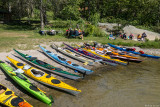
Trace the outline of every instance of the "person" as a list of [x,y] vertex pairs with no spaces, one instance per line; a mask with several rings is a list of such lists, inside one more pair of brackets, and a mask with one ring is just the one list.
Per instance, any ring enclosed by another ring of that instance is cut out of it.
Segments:
[[126,40],[127,38],[126,33],[123,34],[123,39]]
[[82,32],[80,28],[78,31],[81,36]]
[[141,37],[139,33],[137,36],[137,40],[140,41],[141,39]]
[[68,38],[74,36],[74,32],[71,27],[70,30]]
[[68,38],[69,36],[70,28],[69,30],[69,27],[66,31],[66,34],[65,34]]
[[75,29],[74,32],[75,37],[80,35],[79,34],[79,33],[77,29]]
[[145,32],[143,33],[142,34],[142,38],[141,36],[142,41],[146,41],[145,40],[147,36]]
[[119,37],[123,39],[123,35],[121,33]]
[[45,35],[46,37],[46,31],[45,30],[41,30],[38,32],[42,35]]
[[108,39],[113,40],[111,39],[115,39],[113,36],[112,32],[111,32]]
[[133,36],[132,32],[129,36],[129,39],[132,40],[134,36]]
[[79,34],[81,35],[79,35],[82,39],[83,41],[83,37],[85,34],[84,30]]

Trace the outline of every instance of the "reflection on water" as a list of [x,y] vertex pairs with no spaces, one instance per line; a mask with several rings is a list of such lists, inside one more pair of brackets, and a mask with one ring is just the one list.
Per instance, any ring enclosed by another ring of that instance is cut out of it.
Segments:
[[[116,67],[108,66],[103,66],[95,69],[96,73],[92,75],[87,77],[83,80],[79,82],[72,81],[72,85],[82,90],[82,93],[77,96],[74,96],[56,91],[53,89],[49,89],[53,91],[49,93],[54,96],[55,103],[52,105],[55,107],[145,107],[145,105],[159,105],[159,107],[160,107],[160,60],[149,59],[145,59],[145,61],[139,64],[135,63],[131,63],[130,65],[126,66],[120,66]],[[47,105],[36,100],[32,100],[32,104],[38,107],[46,107]],[[68,83],[71,81],[67,81]]]

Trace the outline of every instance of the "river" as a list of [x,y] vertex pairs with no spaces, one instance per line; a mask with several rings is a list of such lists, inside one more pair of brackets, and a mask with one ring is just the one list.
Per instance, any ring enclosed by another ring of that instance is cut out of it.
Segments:
[[[95,73],[89,76],[86,76],[85,79],[78,81],[70,81],[72,80],[65,81],[68,83],[82,90],[82,91],[83,92],[76,96],[74,96],[61,92],[57,91],[53,89],[49,89],[49,94],[53,95],[54,101],[53,107],[160,107],[160,60],[155,59],[143,58],[144,61],[140,63],[131,63],[127,66],[124,66],[120,65],[116,67],[110,66],[109,65],[103,66],[103,65],[97,68],[94,68]],[[47,105],[39,101],[32,98],[25,99],[30,102],[36,107],[47,107]]]

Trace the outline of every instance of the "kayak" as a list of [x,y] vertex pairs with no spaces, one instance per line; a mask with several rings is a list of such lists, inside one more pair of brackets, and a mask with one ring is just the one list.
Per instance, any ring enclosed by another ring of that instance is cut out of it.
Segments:
[[66,71],[64,71],[60,68],[55,67],[47,63],[37,59],[36,57],[33,57],[27,54],[24,54],[14,49],[14,50],[20,57],[21,58],[27,62],[43,70],[45,70],[51,72],[60,76],[61,76],[71,79],[75,80],[78,79],[83,78],[78,75],[70,73]]
[[46,96],[43,92],[43,91],[38,88],[29,81],[27,77],[22,74],[24,71],[20,70],[22,69],[14,70],[13,68],[1,61],[0,62],[0,66],[13,80],[24,89],[40,100],[49,105],[50,105],[54,102]]
[[115,58],[126,61],[138,63],[142,62],[142,60],[135,59],[129,58],[124,57],[116,55],[110,55],[111,58]]
[[128,52],[124,53],[120,52],[117,52],[109,47],[110,46],[103,46],[103,48],[98,47],[98,48],[90,46],[91,47],[85,46],[81,46],[81,48],[88,48],[95,51],[96,53],[101,54],[106,54],[108,51],[114,55],[128,58],[138,59],[139,58],[128,54],[125,54]]
[[59,80],[44,72],[40,70],[35,68],[28,65],[26,65],[8,57],[7,57],[14,66],[23,70],[24,70],[24,72],[26,75],[39,82],[54,88],[62,90],[72,94],[75,95],[81,92],[81,90],[78,90],[78,89],[71,86]]
[[126,47],[125,49],[124,49],[120,47],[113,45],[109,43],[108,44],[108,45],[116,49],[118,49],[122,51],[124,51],[135,54],[145,57],[148,57],[158,59],[160,58],[160,56],[157,56],[145,54],[141,54],[140,52],[132,51],[127,51]]
[[[127,65],[127,62],[119,60],[120,59],[112,59],[110,56],[97,54],[94,50],[83,48],[82,49],[93,54],[102,58],[106,58],[104,59],[111,61],[115,61],[115,63],[125,65]],[[81,47],[79,45],[76,46]]]
[[20,97],[16,95],[15,94],[14,92],[0,83],[0,103],[6,106],[11,107],[34,107],[27,102],[27,101]]
[[113,50],[108,46],[103,46],[103,48],[97,47],[99,48],[95,47],[97,48],[90,46],[81,46],[81,48],[90,49],[94,51],[96,53],[100,55],[105,55],[106,57],[106,55],[111,57],[111,59],[119,59],[123,61],[133,62],[138,63],[142,62],[142,60],[138,60],[138,57],[133,56],[125,54],[128,52],[123,53],[115,52],[115,50]]
[[83,65],[92,65],[95,63],[92,61],[88,61],[90,60],[86,59],[83,57],[70,51],[70,50],[58,47],[54,44],[50,46],[52,47],[52,48],[59,52],[60,52],[65,55],[69,57],[79,61],[83,63],[85,64]]
[[67,48],[78,54],[90,59],[95,60],[93,61],[107,64],[114,66],[118,65],[113,61],[110,61],[103,59],[98,56],[93,55],[93,54],[81,49],[75,48],[71,46],[64,43],[63,44],[67,46]]
[[58,55],[53,53],[54,52],[51,52],[40,46],[39,46],[45,54],[55,61],[59,63],[64,66],[65,66],[78,71],[85,74],[89,74],[93,73],[93,71],[85,68],[81,66],[80,66],[77,64],[73,63],[73,62],[62,57]]

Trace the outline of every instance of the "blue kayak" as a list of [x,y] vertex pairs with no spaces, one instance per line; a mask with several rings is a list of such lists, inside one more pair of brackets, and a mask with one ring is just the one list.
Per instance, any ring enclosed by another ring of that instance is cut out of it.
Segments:
[[132,51],[127,51],[127,49],[126,48],[122,48],[111,44],[109,42],[108,45],[116,49],[118,49],[122,51],[124,51],[135,54],[145,57],[148,57],[158,59],[160,58],[160,56],[157,56],[145,54],[141,54],[140,52]]
[[75,70],[81,72],[82,73],[89,74],[93,73],[93,71],[85,68],[81,66],[80,66],[77,64],[73,63],[73,62],[66,59],[58,55],[53,53],[54,52],[51,52],[40,46],[39,46],[45,54],[55,61],[59,63],[60,63],[60,64]]

